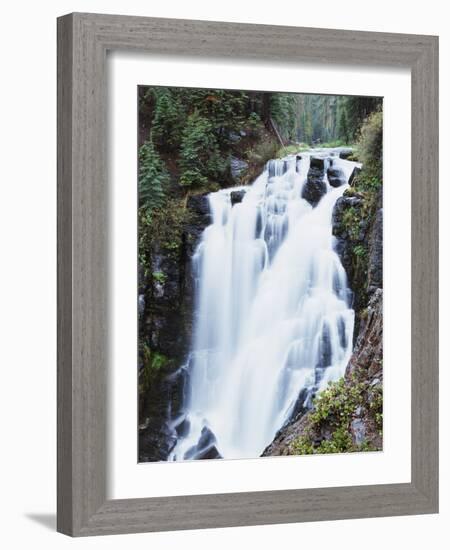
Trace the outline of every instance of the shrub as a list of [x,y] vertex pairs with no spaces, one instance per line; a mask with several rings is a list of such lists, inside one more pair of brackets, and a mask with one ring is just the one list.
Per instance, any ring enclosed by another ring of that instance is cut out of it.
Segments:
[[264,166],[266,162],[270,160],[278,157],[279,147],[278,143],[274,139],[270,138],[267,138],[262,141],[258,142],[248,151],[246,156],[249,163],[258,165],[259,166]]
[[[353,443],[350,431],[350,424],[358,407],[368,408],[380,433],[382,429],[382,390],[381,386],[370,387],[366,381],[359,381],[355,374],[350,381],[342,378],[335,382],[329,383],[328,387],[315,398],[313,404],[313,409],[308,415],[308,422],[305,428],[304,434],[298,437],[291,443],[290,454],[317,454],[352,452],[373,449],[368,442],[358,446]],[[323,426],[327,426],[327,431],[331,431],[331,435],[317,444],[317,440]]]

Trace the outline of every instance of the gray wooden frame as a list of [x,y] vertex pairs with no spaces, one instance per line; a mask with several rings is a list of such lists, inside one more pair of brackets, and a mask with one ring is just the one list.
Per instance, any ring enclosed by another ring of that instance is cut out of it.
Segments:
[[[74,536],[282,523],[366,517],[434,513],[438,511],[438,84],[438,37],[428,36],[363,32],[75,13],[58,18],[58,485],[58,531]],[[271,60],[283,62],[305,62],[410,67],[412,75],[412,482],[399,484],[118,500],[106,500],[106,389],[108,326],[107,280],[108,228],[108,189],[106,153],[106,51],[125,49],[159,54],[207,56]]]

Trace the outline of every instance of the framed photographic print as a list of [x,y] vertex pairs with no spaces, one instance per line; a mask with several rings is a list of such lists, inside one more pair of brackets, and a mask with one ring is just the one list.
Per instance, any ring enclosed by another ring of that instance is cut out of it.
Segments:
[[58,531],[74,536],[428,513],[438,510],[437,217],[438,132],[437,37],[70,13],[58,22]]

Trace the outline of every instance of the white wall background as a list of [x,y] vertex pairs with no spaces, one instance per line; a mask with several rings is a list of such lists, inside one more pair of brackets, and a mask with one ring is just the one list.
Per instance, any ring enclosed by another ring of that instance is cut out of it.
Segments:
[[[238,548],[271,548],[278,546],[321,549],[386,548],[399,544],[410,549],[445,546],[450,516],[449,452],[450,446],[448,434],[449,400],[446,395],[450,380],[447,356],[441,358],[441,514],[432,516],[391,518],[156,534],[133,535],[73,540],[55,533],[55,451],[56,271],[56,16],[73,11],[82,11],[231,21],[441,35],[441,205],[448,204],[450,197],[446,154],[450,147],[448,134],[450,85],[450,44],[449,15],[442,0],[430,0],[425,4],[413,0],[407,4],[385,0],[335,2],[330,0],[303,3],[298,0],[285,0],[280,4],[263,0],[254,1],[229,0],[225,2],[172,0],[155,2],[112,0],[106,3],[99,0],[48,0],[41,2],[11,0],[2,6],[0,113],[0,240],[0,335],[1,372],[0,393],[1,448],[0,462],[1,541],[5,548],[43,547],[48,550],[71,547],[82,548],[139,548],[150,545],[155,550],[176,547],[185,549]],[[449,215],[441,206],[441,281],[449,280]],[[442,311],[450,305],[448,285],[441,285]],[[441,340],[446,341],[449,323],[442,314]]]

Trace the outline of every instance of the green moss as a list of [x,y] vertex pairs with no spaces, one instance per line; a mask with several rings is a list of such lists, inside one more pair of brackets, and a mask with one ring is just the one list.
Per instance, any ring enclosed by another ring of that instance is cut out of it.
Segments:
[[146,392],[152,383],[159,374],[166,369],[170,362],[170,359],[166,356],[158,352],[153,350],[147,345],[143,344],[142,352],[143,360],[143,367],[139,376],[139,385],[140,392]]
[[362,244],[358,244],[353,247],[353,251],[354,255],[360,258],[365,258],[365,257],[367,254],[367,250],[366,246]]
[[186,208],[184,199],[169,199],[163,208],[158,208],[151,210],[145,207],[139,208],[139,263],[142,267],[145,276],[150,277],[157,282],[161,283],[165,282],[165,274],[161,272],[151,272],[151,258],[153,253],[157,247],[166,251],[175,258],[179,256],[182,245],[182,238],[184,226],[190,221],[190,213]]
[[156,271],[158,272],[153,272],[152,275],[153,280],[158,283],[163,284],[166,282],[167,278],[166,274],[160,271]]

